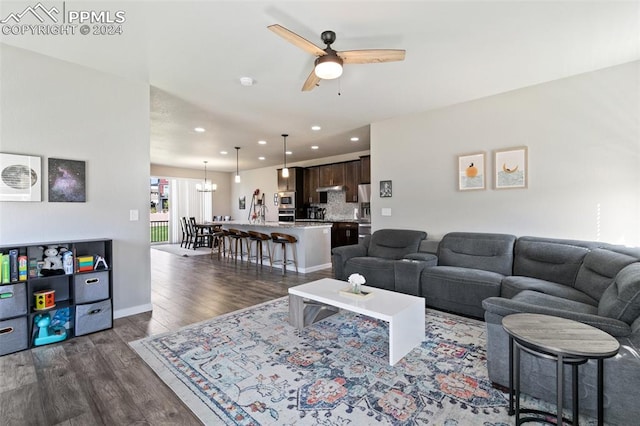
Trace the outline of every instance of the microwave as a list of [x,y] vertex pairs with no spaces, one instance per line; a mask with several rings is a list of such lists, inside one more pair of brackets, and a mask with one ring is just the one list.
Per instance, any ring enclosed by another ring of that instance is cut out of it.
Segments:
[[279,195],[279,207],[282,208],[290,208],[295,209],[295,192],[281,192],[277,195]]

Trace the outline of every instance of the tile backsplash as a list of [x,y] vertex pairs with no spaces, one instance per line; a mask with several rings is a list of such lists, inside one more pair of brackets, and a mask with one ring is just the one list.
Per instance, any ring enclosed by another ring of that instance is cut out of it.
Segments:
[[345,201],[346,195],[344,191],[338,192],[327,192],[327,203],[310,204],[314,206],[327,209],[326,213],[325,220],[333,221],[348,220],[354,220],[354,210],[359,209],[359,203],[348,203]]

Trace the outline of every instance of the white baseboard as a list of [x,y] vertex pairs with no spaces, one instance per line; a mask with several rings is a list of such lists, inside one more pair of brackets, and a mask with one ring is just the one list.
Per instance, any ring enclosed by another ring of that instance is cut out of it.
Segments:
[[129,308],[114,310],[114,319],[116,319],[129,316],[151,311],[153,310],[153,306],[150,302],[149,304],[139,305]]
[[[301,273],[309,273],[333,267],[331,263],[326,263],[328,264],[323,264],[305,268],[301,269],[300,270]],[[295,267],[288,265],[287,270],[291,269],[291,270],[295,271]]]

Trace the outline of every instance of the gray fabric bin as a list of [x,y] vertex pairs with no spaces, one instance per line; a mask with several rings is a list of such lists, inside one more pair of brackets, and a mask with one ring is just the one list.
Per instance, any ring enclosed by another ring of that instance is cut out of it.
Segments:
[[74,299],[76,304],[88,303],[109,298],[109,271],[100,271],[102,272],[97,272],[78,274],[74,276]]
[[27,313],[26,282],[18,283],[17,284],[5,285],[0,286],[0,320],[3,319],[19,316],[28,314]]
[[112,327],[112,311],[111,300],[109,299],[104,301],[88,304],[76,305],[75,326],[75,335],[77,336],[91,333],[102,330],[108,329]]
[[0,355],[3,355],[18,351],[24,350],[28,348],[28,321],[26,316],[2,321],[0,321]]

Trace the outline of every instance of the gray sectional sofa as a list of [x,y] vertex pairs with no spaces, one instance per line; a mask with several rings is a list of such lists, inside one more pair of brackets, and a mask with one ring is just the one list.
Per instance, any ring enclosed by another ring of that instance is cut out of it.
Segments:
[[[502,317],[519,312],[539,313],[573,319],[604,330],[620,341],[621,349],[617,356],[605,361],[605,421],[610,424],[626,425],[635,424],[640,417],[640,404],[636,403],[636,394],[640,386],[640,249],[612,245],[598,242],[532,237],[519,237],[503,234],[453,232],[444,236],[433,252],[406,253],[396,264],[393,274],[388,272],[381,282],[367,280],[367,284],[404,292],[424,297],[428,307],[485,319],[487,334],[487,354],[489,378],[497,385],[508,386],[508,337],[502,326]],[[555,403],[555,368],[553,362],[524,353],[521,360],[523,392]],[[596,369],[595,362],[591,361],[579,369],[580,412],[595,416]],[[358,249],[334,248],[334,268],[338,270],[336,260],[349,265],[348,252]],[[567,389],[564,406],[570,406],[571,399]],[[359,263],[355,262],[349,272],[358,272]],[[568,380],[571,369],[566,369]]]

